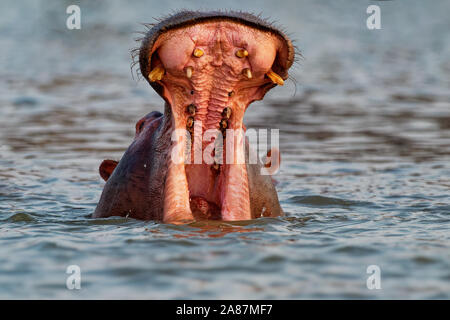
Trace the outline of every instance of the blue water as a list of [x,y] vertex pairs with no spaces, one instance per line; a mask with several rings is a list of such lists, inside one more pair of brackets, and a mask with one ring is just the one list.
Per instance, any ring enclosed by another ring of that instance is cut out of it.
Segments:
[[[0,298],[83,299],[247,298],[300,299],[310,298],[369,299],[450,299],[450,26],[448,1],[336,1],[261,1],[256,8],[252,2],[228,1],[81,1],[82,30],[66,30],[66,8],[71,1],[2,1],[0,10]],[[204,222],[178,226],[120,218],[90,219],[104,184],[96,170],[103,159],[119,159],[133,138],[135,122],[151,110],[162,110],[163,102],[145,82],[131,78],[129,50],[138,45],[133,40],[144,28],[139,24],[181,8],[231,8],[263,13],[285,27],[303,55],[290,74],[293,79],[250,107],[245,118],[247,128],[279,128],[283,167],[276,177],[280,201],[288,216],[235,223]],[[370,4],[380,5],[382,30],[366,29],[366,8]],[[67,266],[78,265],[81,269],[81,290],[66,289]],[[381,289],[369,290],[366,283],[368,265],[379,266]]]

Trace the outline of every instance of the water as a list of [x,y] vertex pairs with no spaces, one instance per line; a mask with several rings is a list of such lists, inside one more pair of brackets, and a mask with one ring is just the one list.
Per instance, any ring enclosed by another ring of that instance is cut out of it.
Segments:
[[[178,226],[120,218],[90,219],[104,184],[96,171],[102,159],[119,159],[133,138],[135,122],[149,111],[162,109],[162,101],[145,82],[131,79],[129,50],[136,46],[133,32],[142,30],[139,24],[178,8],[221,8],[222,1],[193,1],[81,2],[82,30],[70,31],[65,28],[65,9],[72,1],[5,1],[0,4],[0,224],[0,298],[122,299],[139,298],[249,298],[253,299],[354,298],[372,299],[425,298],[450,299],[450,54],[448,2],[398,1],[380,2],[383,29],[371,31],[366,28],[366,7],[373,3],[296,1],[265,1],[257,8],[232,0],[228,7],[259,12],[278,20],[289,32],[304,56],[290,73],[297,83],[292,81],[268,94],[265,100],[252,105],[245,116],[248,128],[279,128],[282,157],[282,171],[276,176],[279,196],[287,217],[235,223],[200,223]],[[66,289],[66,267],[77,264],[82,270],[82,290]],[[366,285],[369,265],[378,265],[381,271],[381,290],[369,290]]]

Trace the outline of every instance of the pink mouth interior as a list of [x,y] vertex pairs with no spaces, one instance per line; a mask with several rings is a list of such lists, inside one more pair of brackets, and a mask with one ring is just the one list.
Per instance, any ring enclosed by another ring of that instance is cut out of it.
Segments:
[[[227,129],[244,130],[243,121],[245,110],[251,102],[262,99],[264,95],[273,85],[272,81],[265,76],[273,67],[278,52],[285,49],[283,41],[276,35],[227,20],[219,20],[212,22],[205,22],[178,29],[170,30],[159,37],[152,48],[151,69],[158,67],[164,68],[164,76],[158,82],[163,88],[163,94],[172,111],[172,124],[175,129],[188,129],[191,121],[200,129],[191,134],[192,139],[191,154],[193,158],[196,145],[201,147],[202,154],[212,141],[204,141],[204,133],[208,130],[214,129],[218,132],[223,129],[221,123],[225,118]],[[191,164],[170,164],[165,190],[165,205],[164,220],[170,222],[179,220],[204,219],[241,220],[251,219],[247,171],[245,163],[236,163],[236,158],[244,159],[242,144],[235,143],[235,160],[228,164],[225,157],[219,166],[209,163],[204,159],[197,165],[191,157]],[[223,113],[225,108],[231,108],[231,114],[228,119]],[[189,113],[188,105],[195,105],[195,115]],[[240,50],[249,54],[241,57],[236,53]],[[203,53],[195,55],[194,51]],[[186,153],[184,148],[180,153]],[[182,146],[186,141],[181,141]],[[224,142],[224,148],[228,138]]]

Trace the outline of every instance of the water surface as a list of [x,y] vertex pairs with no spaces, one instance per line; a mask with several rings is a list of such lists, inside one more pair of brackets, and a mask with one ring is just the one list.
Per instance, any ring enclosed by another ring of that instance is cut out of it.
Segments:
[[[248,128],[279,128],[283,167],[276,177],[279,195],[286,217],[234,223],[200,222],[182,227],[122,218],[90,219],[104,184],[96,170],[103,159],[119,159],[133,138],[135,122],[148,112],[162,109],[163,102],[144,81],[133,80],[130,70],[130,49],[136,46],[134,31],[144,30],[139,24],[180,8],[222,8],[223,1],[117,1],[99,2],[81,1],[82,29],[71,31],[65,28],[65,9],[72,1],[31,1],[1,2],[0,7],[0,220],[0,298],[148,299],[199,298],[276,299],[333,298],[394,299],[403,298],[450,299],[450,79],[449,2],[400,1],[378,2],[382,11],[382,29],[371,31],[366,28],[366,7],[374,2],[295,1],[263,1],[255,9],[250,2],[230,1],[227,7],[262,13],[275,19],[287,29],[303,55],[290,74],[294,80],[268,94],[265,100],[251,105],[245,120]],[[66,267],[77,264],[82,270],[82,290],[66,289]],[[381,270],[381,290],[369,290],[366,285],[368,265],[378,265]]]

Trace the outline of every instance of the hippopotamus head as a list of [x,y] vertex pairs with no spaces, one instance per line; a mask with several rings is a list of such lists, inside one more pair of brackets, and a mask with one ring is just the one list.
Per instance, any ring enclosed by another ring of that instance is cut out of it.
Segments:
[[[286,35],[265,20],[251,14],[240,12],[202,12],[182,11],[152,25],[143,39],[139,51],[139,61],[141,74],[165,101],[164,115],[154,111],[138,121],[134,140],[118,164],[110,160],[105,160],[100,167],[100,174],[107,182],[94,216],[101,217],[114,215],[129,216],[142,219],[156,219],[172,223],[180,223],[200,218],[230,220],[244,220],[262,216],[273,216],[282,214],[272,180],[268,177],[260,174],[260,164],[250,164],[241,159],[249,159],[245,152],[245,128],[243,124],[244,113],[251,102],[262,99],[267,91],[278,85],[282,85],[294,60],[294,47]],[[211,142],[217,147],[210,148]],[[234,143],[229,147],[229,140]]]

